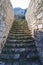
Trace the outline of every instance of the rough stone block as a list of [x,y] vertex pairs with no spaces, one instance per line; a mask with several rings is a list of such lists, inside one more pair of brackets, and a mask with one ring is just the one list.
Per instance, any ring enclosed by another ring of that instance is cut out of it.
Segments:
[[14,59],[19,59],[20,58],[20,54],[15,54],[14,57]]

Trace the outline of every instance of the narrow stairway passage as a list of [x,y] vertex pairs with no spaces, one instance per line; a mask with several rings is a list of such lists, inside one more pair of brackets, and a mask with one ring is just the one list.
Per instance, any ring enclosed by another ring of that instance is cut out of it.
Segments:
[[25,21],[14,21],[13,25],[11,29],[6,42],[2,50],[2,53],[0,55],[0,64],[5,65],[42,65],[40,59],[40,57],[39,57],[37,49],[35,45],[35,41],[34,38],[32,38],[31,30],[29,28],[28,30],[27,22]]

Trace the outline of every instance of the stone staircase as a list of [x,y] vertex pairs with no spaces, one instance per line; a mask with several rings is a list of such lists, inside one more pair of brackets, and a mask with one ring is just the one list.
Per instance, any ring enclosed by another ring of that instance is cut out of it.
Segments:
[[32,38],[31,30],[28,29],[27,22],[25,21],[19,22],[21,21],[16,21],[14,22],[9,34],[6,42],[2,50],[2,53],[0,55],[0,65],[42,65],[40,59],[39,55],[38,57],[38,52],[35,45],[35,41],[34,38]]

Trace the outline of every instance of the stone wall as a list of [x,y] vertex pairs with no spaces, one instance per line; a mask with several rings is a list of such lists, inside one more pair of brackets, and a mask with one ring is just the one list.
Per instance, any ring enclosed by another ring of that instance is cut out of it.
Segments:
[[[10,0],[0,0],[0,50],[2,49],[5,43],[9,32],[11,27],[14,20],[13,10],[12,6],[10,2]],[[1,52],[2,51],[0,51],[0,52]]]
[[43,0],[31,0],[29,6],[27,10],[26,17],[26,19],[28,23],[28,25],[32,31],[33,34],[35,32],[33,32],[36,27],[36,30],[38,26],[39,27],[43,22],[43,18],[42,20],[43,16],[43,10],[42,12],[43,8],[43,1],[42,3]]
[[43,63],[43,0],[31,0],[29,6],[27,10],[26,17],[26,18],[28,25],[32,31],[33,38],[34,36],[36,40],[37,51],[38,49],[39,53],[42,63]]

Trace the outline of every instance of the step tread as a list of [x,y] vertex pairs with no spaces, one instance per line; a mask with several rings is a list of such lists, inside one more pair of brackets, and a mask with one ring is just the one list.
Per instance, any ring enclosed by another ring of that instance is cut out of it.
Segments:
[[35,39],[22,39],[24,40],[20,39],[22,40],[18,39],[19,40],[13,39],[7,39],[7,41],[12,41],[16,42],[17,41],[22,41],[20,42],[24,41],[22,42],[29,41],[33,41]]
[[34,58],[38,58],[38,55],[34,54],[35,53],[24,55],[26,54],[19,54],[15,53],[17,54],[0,54],[0,61],[1,59],[6,60],[12,60],[13,59],[14,60],[22,58],[23,60],[23,58],[25,59],[29,59],[32,58],[30,59]]
[[33,49],[29,49],[21,48],[19,49],[17,48],[13,49],[3,49],[2,53],[3,52],[5,54],[13,54],[17,53],[21,54],[22,53],[26,54],[31,52],[36,53],[37,53],[37,50],[35,49],[31,50]]
[[5,44],[6,47],[24,47],[35,46],[35,44]]

